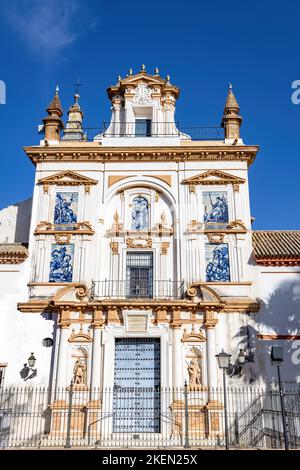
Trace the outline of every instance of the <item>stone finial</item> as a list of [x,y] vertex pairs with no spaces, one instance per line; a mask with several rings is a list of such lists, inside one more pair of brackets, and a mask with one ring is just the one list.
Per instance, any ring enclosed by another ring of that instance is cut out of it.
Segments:
[[239,114],[240,108],[235,96],[232,90],[232,85],[233,84],[229,83],[228,88],[228,92],[226,101],[222,120],[221,125],[225,130],[225,139],[240,140],[240,129],[242,122],[242,118]]
[[144,64],[142,64],[140,72],[145,73],[146,73],[146,69]]
[[45,145],[48,145],[49,141],[60,141],[60,131],[64,126],[61,118],[63,114],[63,111],[59,96],[59,89],[57,84],[54,96],[47,109],[48,116],[43,119],[44,126],[45,132]]
[[129,70],[129,75],[130,77],[133,73],[133,71],[131,67]]
[[74,97],[74,103],[70,107],[68,113],[68,121],[64,130],[62,140],[75,141],[84,141],[84,134],[82,126],[83,117],[83,113],[81,109],[79,104],[79,100],[80,96],[78,92],[75,92]]
[[159,75],[159,69],[157,66],[155,69],[155,75]]
[[118,82],[121,82],[122,78],[121,75],[118,75]]

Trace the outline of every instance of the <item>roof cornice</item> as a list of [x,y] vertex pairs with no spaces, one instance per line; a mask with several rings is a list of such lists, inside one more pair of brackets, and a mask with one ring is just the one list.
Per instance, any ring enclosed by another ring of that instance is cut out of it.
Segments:
[[91,162],[126,161],[203,161],[246,161],[249,167],[252,164],[259,149],[258,145],[249,146],[213,145],[158,147],[101,147],[97,144],[91,144],[93,145],[79,144],[72,146],[57,145],[53,146],[34,146],[24,147],[24,151],[34,164],[41,162],[56,161],[54,162],[79,161]]

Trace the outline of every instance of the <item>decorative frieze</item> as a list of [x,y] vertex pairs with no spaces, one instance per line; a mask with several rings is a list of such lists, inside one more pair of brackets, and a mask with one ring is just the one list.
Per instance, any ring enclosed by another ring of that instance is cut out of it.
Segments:
[[149,236],[148,238],[144,237],[140,237],[132,238],[130,237],[126,239],[126,244],[127,248],[152,248],[152,240]]

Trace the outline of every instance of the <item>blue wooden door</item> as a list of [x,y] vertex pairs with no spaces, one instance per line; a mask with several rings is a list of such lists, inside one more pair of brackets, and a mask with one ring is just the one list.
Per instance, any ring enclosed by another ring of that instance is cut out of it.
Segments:
[[114,387],[114,413],[113,428],[114,432],[159,432],[160,426],[160,340],[153,338],[123,338],[121,339],[116,339],[115,352]]

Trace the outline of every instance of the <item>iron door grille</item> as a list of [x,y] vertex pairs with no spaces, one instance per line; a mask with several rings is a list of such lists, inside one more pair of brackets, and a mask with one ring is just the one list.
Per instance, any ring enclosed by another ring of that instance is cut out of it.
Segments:
[[126,297],[131,298],[153,298],[153,252],[127,252],[126,277]]
[[121,339],[116,339],[115,352],[114,387],[114,399],[113,432],[160,432],[160,340],[155,338],[123,338]]

